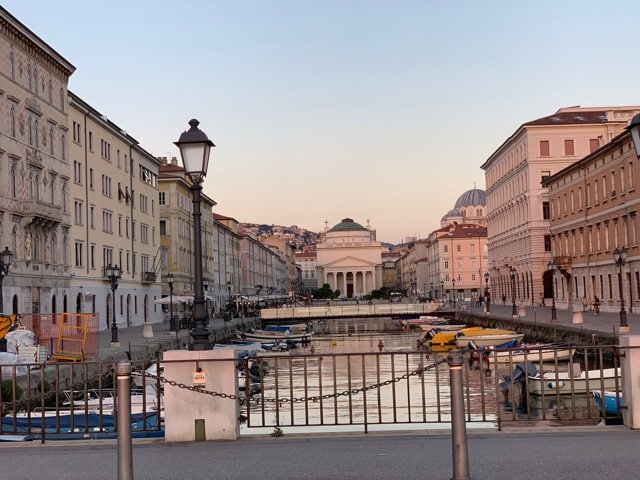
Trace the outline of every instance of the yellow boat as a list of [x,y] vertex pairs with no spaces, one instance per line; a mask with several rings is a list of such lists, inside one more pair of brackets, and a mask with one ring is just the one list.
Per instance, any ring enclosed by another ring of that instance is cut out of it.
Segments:
[[470,327],[464,328],[458,331],[441,331],[437,327],[428,331],[419,342],[419,345],[423,345],[435,352],[444,351],[466,347],[466,342],[473,340],[479,341],[484,346],[487,342],[481,341],[484,336],[489,343],[498,342],[497,344],[502,344],[514,339],[521,341],[524,335],[510,330],[479,327]]

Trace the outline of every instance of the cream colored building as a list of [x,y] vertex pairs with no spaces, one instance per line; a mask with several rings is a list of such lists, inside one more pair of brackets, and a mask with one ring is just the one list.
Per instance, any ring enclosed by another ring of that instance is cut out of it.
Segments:
[[640,108],[636,107],[595,107],[589,108],[573,107],[561,109],[551,115],[522,124],[482,165],[486,178],[489,267],[494,302],[500,296],[511,298],[511,268],[515,271],[515,295],[517,303],[534,304],[538,302],[541,294],[545,297],[551,297],[551,282],[544,283],[543,279],[548,263],[552,257],[552,246],[550,230],[550,213],[548,192],[541,182],[606,144],[623,130],[631,118]]
[[70,254],[72,207],[70,196],[71,157],[70,153],[68,81],[75,67],[4,9],[0,8],[0,249],[7,247],[14,253],[13,263],[3,281],[3,300],[0,311],[20,313],[58,313],[69,309],[72,258]]
[[123,272],[115,294],[116,321],[119,327],[140,325],[144,323],[161,321],[160,308],[153,302],[160,297],[160,268],[162,252],[158,229],[159,221],[158,190],[158,160],[139,146],[138,142],[121,128],[77,96],[70,93],[69,123],[70,127],[69,160],[71,171],[69,202],[72,217],[69,241],[72,279],[70,293],[73,304],[69,306],[69,311],[99,313],[101,329],[106,329],[112,318],[112,295],[111,284],[104,269],[109,265],[118,265]]
[[317,255],[317,251],[311,251],[299,252],[299,251],[295,253],[295,261],[301,272],[301,286],[300,290],[306,294],[310,293],[318,287],[318,283],[316,273]]
[[553,288],[559,306],[582,309],[582,298],[586,297],[589,308],[592,304],[595,296],[599,297],[602,310],[616,311],[620,309],[620,295],[617,269],[612,252],[619,247],[628,247],[628,258],[622,270],[623,282],[623,293],[627,311],[637,310],[640,299],[639,226],[638,212],[640,205],[640,166],[629,132],[623,132],[611,141],[545,180],[542,185],[549,189],[551,220],[552,254],[554,262],[558,268],[554,276],[548,271],[544,278]]
[[375,229],[366,228],[349,218],[346,218],[330,229],[325,230],[317,247],[317,270],[318,288],[327,283],[334,290],[340,290],[341,295],[356,299],[382,287],[382,246],[376,239]]

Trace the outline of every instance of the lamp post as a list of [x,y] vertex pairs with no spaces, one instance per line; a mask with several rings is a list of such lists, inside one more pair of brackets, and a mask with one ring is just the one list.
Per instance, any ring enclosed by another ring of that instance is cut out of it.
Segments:
[[486,314],[489,315],[490,313],[490,298],[489,281],[490,275],[487,271],[484,275],[485,283],[485,296]]
[[455,287],[455,280],[452,280],[452,298],[454,306],[455,306],[456,302]]
[[257,309],[259,312],[260,306],[260,292],[263,287],[262,285],[258,285],[254,288],[256,288],[257,304]]
[[105,269],[106,275],[109,279],[111,284],[112,296],[112,313],[111,336],[111,346],[119,346],[118,333],[118,329],[116,319],[116,308],[115,293],[118,287],[118,281],[121,277],[122,271],[117,265],[113,266],[109,263]]
[[515,268],[511,266],[510,269],[511,286],[512,300],[512,318],[517,318],[517,313],[515,297],[515,288],[516,270]]
[[444,282],[445,281],[441,280],[441,301],[445,302],[444,301]]
[[194,248],[195,282],[193,328],[190,333],[192,341],[189,346],[189,350],[205,350],[210,349],[208,322],[203,291],[202,237],[201,224],[201,212],[200,207],[201,201],[202,183],[207,172],[211,148],[215,146],[205,133],[198,128],[199,120],[193,119],[189,121],[190,129],[182,133],[178,141],[174,143],[180,150],[182,160],[186,174],[191,178],[191,185],[194,225]]
[[432,299],[431,297],[434,296],[438,297],[437,296],[437,293],[434,293],[433,284],[433,282],[430,282],[430,295],[430,299]]
[[548,262],[547,268],[551,273],[552,300],[551,315],[551,323],[557,323],[557,313],[555,299],[555,289],[554,284],[555,272],[557,268],[556,264],[552,260]]
[[0,253],[0,313],[4,310],[3,295],[3,289],[2,285],[4,277],[8,274],[11,263],[12,265],[13,254],[8,247],[5,247],[5,250]]
[[620,248],[616,248],[613,253],[615,264],[618,269],[618,282],[621,308],[620,309],[620,321],[619,332],[624,334],[629,333],[629,327],[627,323],[627,318],[626,314],[622,278],[622,269],[626,262],[628,250],[625,246]]
[[227,289],[228,293],[228,297],[227,302],[230,303],[231,301],[231,286],[232,282],[230,280],[226,282]]
[[172,273],[168,273],[167,278],[167,282],[169,287],[170,297],[170,331],[173,332],[177,331],[174,317],[173,312],[173,302],[172,298],[173,294],[173,289],[174,277]]

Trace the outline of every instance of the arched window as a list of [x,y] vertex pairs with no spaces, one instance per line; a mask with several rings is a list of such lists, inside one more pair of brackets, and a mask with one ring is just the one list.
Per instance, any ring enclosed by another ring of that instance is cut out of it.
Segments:
[[[65,234],[63,237],[62,252],[62,263],[65,265],[69,264],[68,263],[68,259],[67,254],[68,256],[68,235]],[[66,310],[66,305],[65,307],[65,312]]]
[[34,67],[33,71],[34,89],[34,93],[37,97],[39,92],[38,85],[38,77],[37,68]]
[[11,106],[9,114],[9,132],[12,137],[16,137],[16,124],[15,111],[15,107]]
[[18,252],[18,229],[17,225],[13,225],[11,233],[11,248],[18,258],[22,258],[22,257]]
[[53,89],[52,81],[53,80],[49,79],[48,84],[48,100],[49,104],[52,104],[52,87]]
[[50,257],[49,261],[52,263],[57,263],[57,236],[55,232],[52,232],[50,236]]
[[11,167],[10,176],[10,187],[11,195],[13,198],[17,198],[17,166],[16,162],[13,162]]
[[66,160],[66,146],[65,141],[66,143],[66,139],[65,135],[61,135],[61,160]]
[[12,81],[15,81],[15,56],[13,52],[11,52],[10,55],[10,76]]
[[35,120],[34,123],[34,144],[35,148],[39,148],[39,124],[38,120]]
[[53,127],[50,127],[49,132],[49,140],[48,138],[49,145],[49,154],[52,156],[54,156],[54,145],[53,141],[54,137],[54,131]]
[[28,144],[31,146],[33,146],[33,121],[30,117],[28,120]]

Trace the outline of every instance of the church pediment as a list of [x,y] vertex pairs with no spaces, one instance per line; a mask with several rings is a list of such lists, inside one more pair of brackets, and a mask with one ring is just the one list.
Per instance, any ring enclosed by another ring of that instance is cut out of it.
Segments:
[[344,269],[364,268],[375,268],[378,264],[364,259],[351,256],[347,256],[335,260],[322,266],[326,269]]

